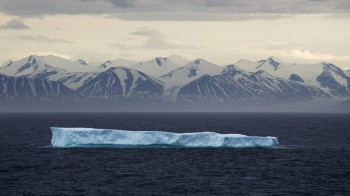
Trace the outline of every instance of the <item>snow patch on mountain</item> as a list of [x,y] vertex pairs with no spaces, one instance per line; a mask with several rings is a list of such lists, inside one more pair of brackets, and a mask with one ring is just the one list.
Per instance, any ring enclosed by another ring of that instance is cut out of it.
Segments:
[[184,66],[171,71],[164,75],[159,78],[159,79],[163,81],[165,86],[164,98],[168,99],[175,100],[179,91],[181,87],[196,79],[197,79],[202,76],[207,74],[210,75],[216,75],[220,73],[223,69],[223,67],[217,65],[203,59],[197,59],[195,60],[190,62],[185,65]]
[[257,73],[247,72],[233,65],[228,65],[220,74],[215,76],[205,75],[191,82],[180,89],[177,100],[184,102],[195,102],[224,103],[261,103],[265,102],[267,103],[287,100],[312,99],[314,97],[320,97],[327,98],[331,96],[319,88],[306,85],[302,83],[275,77],[263,71]]
[[181,56],[177,55],[172,55],[170,56],[169,57],[168,55],[167,60],[173,63],[178,65],[183,66],[191,61],[189,61],[189,60]]
[[179,65],[172,62],[167,58],[160,57],[156,57],[156,58],[144,62],[140,62],[129,67],[133,69],[138,70],[147,74],[150,75],[157,77],[161,76],[167,73],[172,70],[173,70],[182,66],[183,65]]
[[170,71],[180,67],[187,63],[189,61],[188,60],[180,56],[174,55],[167,57],[157,57],[153,59],[146,61],[134,61],[123,59],[120,58],[113,61],[107,61],[100,66],[100,70],[106,70],[111,67],[121,67],[119,66],[127,67],[133,69],[138,70],[152,76],[157,77],[158,77],[165,74]]
[[88,65],[86,61],[82,59],[79,59],[75,62],[82,65]]
[[331,63],[325,62],[314,64],[291,64],[275,57],[271,57],[255,62],[243,59],[234,64],[223,67],[202,59],[197,59],[189,62],[182,57],[174,55],[165,58],[159,57],[146,61],[132,61],[124,59],[118,59],[114,61],[107,61],[100,66],[93,66],[80,59],[76,62],[50,55],[46,56],[33,55],[17,61],[6,61],[0,69],[1,74],[15,77],[38,78],[45,80],[56,81],[88,97],[102,98],[124,97],[153,98],[157,99],[161,98],[165,101],[190,100],[208,101],[215,103],[240,103],[277,102],[283,100],[293,100],[338,97],[350,97],[350,74]]
[[[278,59],[270,57],[270,58],[256,62],[246,61],[248,60],[242,60],[234,64],[243,69],[254,72],[261,70],[265,71],[274,76],[286,79],[295,79],[295,76],[298,76],[298,80],[302,81],[306,84],[318,87],[330,92],[334,95],[339,96],[346,96],[350,92],[349,81],[349,76],[342,70],[334,65],[330,63],[323,62],[315,64],[290,64]],[[345,88],[341,88],[342,85]]]
[[44,71],[52,68],[66,71],[67,72],[91,72],[94,68],[93,66],[83,65],[78,63],[72,62],[66,59],[59,57],[51,55],[47,56],[42,56],[32,55],[25,58],[21,59],[17,61],[9,61],[4,64],[0,69],[1,72],[7,75],[12,76],[29,76],[34,74],[32,73],[46,72]]
[[94,78],[90,80],[80,87],[77,91],[83,95],[91,97],[102,97],[106,98],[121,97],[156,98],[160,98],[163,91],[163,86],[162,82],[152,77],[147,75],[142,72],[124,67],[113,67],[99,74]]
[[104,71],[105,70],[106,70],[112,67],[118,67],[120,66],[129,67],[140,62],[136,61],[134,61],[121,58],[119,58],[115,60],[110,60],[105,62],[99,66],[99,69]]

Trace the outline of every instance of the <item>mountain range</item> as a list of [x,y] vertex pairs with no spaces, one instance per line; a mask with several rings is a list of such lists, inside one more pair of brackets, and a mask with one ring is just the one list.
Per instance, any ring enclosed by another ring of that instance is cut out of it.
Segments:
[[177,103],[194,104],[201,103],[219,105],[260,104],[270,104],[316,100],[350,100],[350,74],[330,62],[322,62],[315,64],[291,64],[277,58],[271,57],[256,62],[243,59],[230,65],[220,66],[201,58],[190,61],[182,57],[174,55],[167,57],[158,57],[145,61],[136,61],[121,59],[106,61],[97,66],[91,65],[82,59],[72,61],[51,55],[47,56],[40,56],[32,55],[16,61],[7,61],[0,69],[0,99],[8,101],[15,100],[22,100],[27,102],[36,101],[54,101],[71,100],[80,101],[136,99],[141,101],[145,99],[169,103]]

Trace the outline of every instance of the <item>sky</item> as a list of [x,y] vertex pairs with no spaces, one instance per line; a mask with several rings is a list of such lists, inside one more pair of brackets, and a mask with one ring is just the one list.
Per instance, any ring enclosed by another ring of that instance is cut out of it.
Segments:
[[249,59],[255,61],[273,56],[291,63],[317,63],[323,61],[331,62],[343,68],[350,67],[350,0],[194,0],[47,0],[0,0],[0,64],[8,60],[17,60],[32,54],[41,55],[47,55],[51,54],[73,60],[82,59],[94,63],[121,58],[133,60],[146,60],[156,57],[166,57],[174,54],[182,56],[190,60],[197,58],[203,58],[220,65],[225,65],[234,63],[241,59]]

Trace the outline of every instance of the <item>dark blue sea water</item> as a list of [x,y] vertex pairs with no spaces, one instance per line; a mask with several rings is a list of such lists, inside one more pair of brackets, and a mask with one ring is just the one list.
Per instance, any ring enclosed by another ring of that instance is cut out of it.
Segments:
[[[0,195],[215,195],[300,195],[304,194],[323,195],[350,195],[350,115],[346,114],[251,114],[195,113],[84,113],[62,114],[0,114]],[[83,127],[110,128],[130,130],[160,130],[180,132],[212,131],[222,133],[237,133],[262,136],[275,136],[279,138],[280,147],[275,149],[222,149],[204,148],[194,149],[172,148],[142,148],[138,149],[104,148],[89,148],[57,149],[49,147],[51,138],[50,126],[63,127]]]

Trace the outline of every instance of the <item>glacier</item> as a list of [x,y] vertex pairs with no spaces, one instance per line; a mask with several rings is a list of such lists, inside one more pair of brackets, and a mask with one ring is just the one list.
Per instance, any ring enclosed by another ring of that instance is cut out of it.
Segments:
[[275,137],[248,136],[239,134],[221,134],[213,132],[176,133],[161,131],[131,131],[107,129],[83,128],[65,128],[51,127],[52,135],[51,143],[53,147],[65,148],[74,147],[99,147],[103,146],[120,147],[150,147],[154,146],[171,147],[183,147],[187,148],[196,147],[233,148],[246,148],[253,147],[270,148],[278,145],[278,139]]

